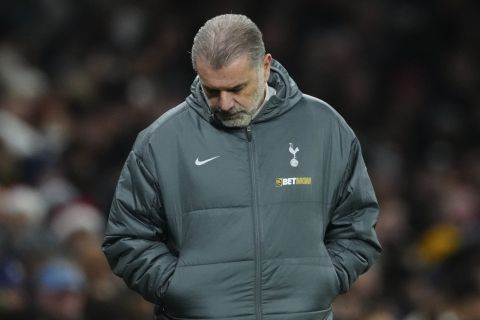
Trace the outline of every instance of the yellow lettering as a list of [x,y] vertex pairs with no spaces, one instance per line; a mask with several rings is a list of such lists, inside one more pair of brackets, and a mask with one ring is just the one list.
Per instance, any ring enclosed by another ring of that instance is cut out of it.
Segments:
[[310,177],[292,177],[290,178],[275,178],[275,185],[279,187],[289,185],[311,185],[312,183],[312,178]]
[[276,178],[276,186],[282,186],[283,185],[282,180],[282,178]]
[[311,177],[300,177],[298,178],[297,179],[297,184],[308,185],[312,184],[311,183]]

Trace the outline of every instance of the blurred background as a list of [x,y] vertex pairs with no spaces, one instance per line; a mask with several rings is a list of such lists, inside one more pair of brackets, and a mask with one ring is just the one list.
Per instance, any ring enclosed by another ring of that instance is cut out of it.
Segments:
[[219,13],[246,13],[263,31],[267,50],[284,65],[303,91],[327,101],[341,113],[360,138],[364,154],[381,206],[381,215],[377,229],[385,251],[380,261],[356,283],[349,293],[338,298],[334,306],[336,319],[475,320],[480,319],[480,18],[480,2],[463,0],[416,1],[397,0],[251,1],[229,0],[207,2],[127,0],[0,0],[0,319],[151,319],[152,306],[130,290],[112,274],[100,249],[105,221],[119,172],[138,132],[187,96],[193,76],[189,54],[194,34],[205,21]]

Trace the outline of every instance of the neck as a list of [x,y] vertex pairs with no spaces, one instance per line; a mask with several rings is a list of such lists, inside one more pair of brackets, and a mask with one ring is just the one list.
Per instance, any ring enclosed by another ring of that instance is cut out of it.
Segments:
[[266,83],[265,88],[262,101],[257,108],[252,118],[252,119],[256,117],[261,110],[265,104],[269,97],[269,92],[268,83],[267,85]]

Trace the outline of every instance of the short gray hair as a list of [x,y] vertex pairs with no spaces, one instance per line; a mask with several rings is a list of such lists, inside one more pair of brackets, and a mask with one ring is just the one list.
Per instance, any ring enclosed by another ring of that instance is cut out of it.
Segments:
[[198,31],[194,39],[191,54],[192,64],[195,71],[197,70],[197,62],[199,58],[203,58],[207,62],[215,69],[219,69],[227,65],[235,59],[247,53],[253,66],[262,62],[265,54],[265,48],[261,32],[255,23],[244,15],[234,14],[223,14],[215,17],[207,21]]

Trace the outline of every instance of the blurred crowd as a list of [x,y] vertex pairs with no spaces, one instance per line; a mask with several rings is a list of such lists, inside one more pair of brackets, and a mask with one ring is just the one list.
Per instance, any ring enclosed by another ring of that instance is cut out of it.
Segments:
[[359,137],[381,207],[381,214],[377,229],[384,251],[380,261],[334,304],[336,320],[405,320],[480,320],[480,59],[480,2],[463,0],[415,1],[398,0],[250,1],[228,0],[196,3],[146,0],[17,0],[0,2],[0,319],[67,320],[114,319],[118,320],[151,319],[152,306],[127,288],[110,270],[100,248],[111,199],[120,170],[138,132],[188,95],[193,74],[189,53],[194,34],[206,20],[218,14],[230,12],[247,14],[263,30],[267,50],[286,67],[304,92],[325,100],[341,113]]

